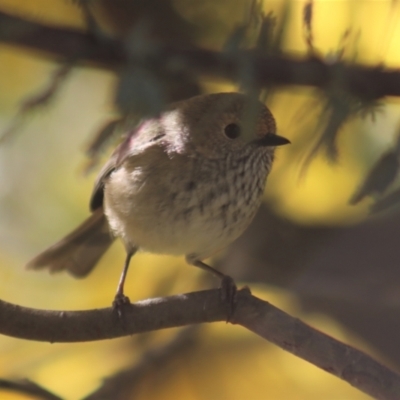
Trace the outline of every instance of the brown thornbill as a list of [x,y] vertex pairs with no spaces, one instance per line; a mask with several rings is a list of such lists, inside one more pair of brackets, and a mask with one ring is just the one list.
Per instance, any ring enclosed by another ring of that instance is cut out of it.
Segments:
[[248,226],[260,205],[267,177],[272,165],[275,147],[289,143],[287,139],[277,135],[275,121],[270,111],[260,102],[238,93],[219,93],[197,96],[171,105],[158,116],[143,121],[127,135],[126,140],[119,145],[101,171],[96,181],[90,204],[92,215],[72,232],[29,262],[28,267],[35,269],[48,267],[51,272],[66,270],[76,277],[83,277],[91,271],[116,237],[120,237],[125,245],[127,256],[113,304],[118,305],[129,301],[124,295],[124,282],[131,257],[139,250],[160,254],[185,255],[188,263],[213,273],[224,282],[233,281],[228,277],[202,261],[234,241]]

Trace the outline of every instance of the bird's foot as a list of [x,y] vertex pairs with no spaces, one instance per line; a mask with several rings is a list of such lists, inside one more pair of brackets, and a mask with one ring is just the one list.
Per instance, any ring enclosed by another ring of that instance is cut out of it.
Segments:
[[122,293],[124,292],[117,292],[113,301],[112,306],[113,310],[117,312],[118,316],[121,318],[123,314],[123,311],[124,307],[131,304],[129,298]]

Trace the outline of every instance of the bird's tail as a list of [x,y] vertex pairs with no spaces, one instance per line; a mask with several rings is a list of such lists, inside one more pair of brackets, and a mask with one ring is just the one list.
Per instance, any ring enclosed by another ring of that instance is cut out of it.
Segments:
[[36,269],[49,268],[50,272],[57,272],[66,270],[76,277],[84,277],[91,271],[102,256],[107,250],[114,240],[109,231],[108,224],[101,207],[93,212],[91,216],[87,219],[73,231],[65,237],[38,255],[27,264],[27,268]]

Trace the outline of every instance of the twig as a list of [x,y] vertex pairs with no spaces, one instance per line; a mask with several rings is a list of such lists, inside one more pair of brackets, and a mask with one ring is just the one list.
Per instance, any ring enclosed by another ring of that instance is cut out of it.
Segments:
[[0,389],[11,391],[16,393],[27,394],[41,400],[62,400],[62,398],[57,396],[45,389],[35,383],[31,381],[26,379],[22,380],[11,381],[11,380],[0,379]]
[[194,326],[190,326],[183,329],[168,343],[155,348],[152,348],[144,352],[139,361],[132,367],[119,372],[112,376],[106,378],[101,386],[82,400],[122,399],[125,399],[128,392],[134,398],[132,394],[145,375],[153,368],[158,368],[160,364],[165,365],[173,357],[193,347],[195,343],[195,334],[199,330]]
[[51,102],[67,79],[74,65],[72,61],[62,64],[57,68],[50,78],[45,88],[31,95],[24,100],[22,102],[16,116],[11,124],[4,132],[0,133],[0,143],[10,138],[20,127],[24,122],[28,116],[41,107],[44,107]]
[[[224,321],[226,317],[226,306],[221,300],[219,290],[210,290],[180,295],[146,300],[127,306],[121,320],[111,308],[83,311],[51,311],[30,309],[0,301],[0,333],[20,338],[53,342],[73,342],[108,339],[161,329],[209,322]],[[236,309],[231,320],[232,323],[241,325],[290,352],[340,378],[362,391],[378,399],[395,400],[400,399],[400,377],[391,370],[380,364],[364,353],[340,342],[310,327],[268,303],[252,296],[248,289],[238,291]]]

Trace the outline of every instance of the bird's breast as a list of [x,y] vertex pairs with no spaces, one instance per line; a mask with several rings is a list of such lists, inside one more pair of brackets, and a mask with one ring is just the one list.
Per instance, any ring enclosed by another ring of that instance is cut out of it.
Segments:
[[198,162],[191,160],[187,163],[181,161],[176,167],[168,163],[150,166],[124,166],[112,173],[105,186],[105,211],[112,231],[124,241],[126,246],[136,246],[147,252],[176,255],[194,254],[201,259],[228,245],[241,234],[251,221],[260,204],[268,170],[268,163],[261,159],[250,161],[245,159],[241,162],[231,163],[225,160],[209,160]]

